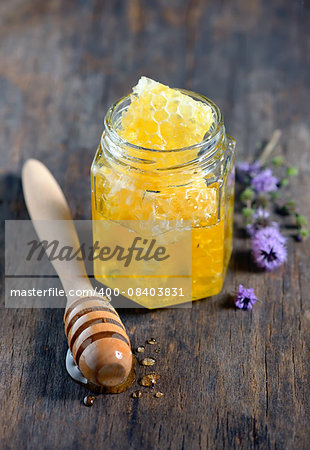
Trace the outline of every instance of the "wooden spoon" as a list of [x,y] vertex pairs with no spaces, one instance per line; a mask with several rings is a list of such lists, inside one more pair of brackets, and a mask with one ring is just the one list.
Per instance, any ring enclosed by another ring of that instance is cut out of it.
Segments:
[[[123,383],[129,375],[132,365],[132,354],[128,337],[125,328],[116,312],[107,299],[98,295],[89,297],[80,297],[69,295],[69,291],[89,291],[93,289],[87,275],[83,261],[74,258],[70,261],[62,261],[55,259],[51,261],[61,281],[67,296],[67,304],[64,317],[66,336],[75,361],[85,378],[95,385],[112,387]],[[51,242],[56,239],[59,243],[59,248],[69,246],[76,250],[80,248],[80,244],[67,202],[61,189],[55,179],[45,166],[40,161],[33,159],[28,159],[24,165],[22,171],[22,181],[25,200],[32,221],[40,240]],[[51,248],[45,250],[49,257]]]

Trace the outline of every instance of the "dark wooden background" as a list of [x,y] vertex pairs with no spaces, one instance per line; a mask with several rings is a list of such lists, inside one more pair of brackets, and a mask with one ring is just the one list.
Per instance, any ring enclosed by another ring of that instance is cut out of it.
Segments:
[[[211,97],[223,110],[228,132],[238,140],[238,160],[254,157],[258,144],[269,137],[275,128],[282,129],[281,153],[301,170],[292,187],[294,196],[300,198],[301,212],[310,217],[310,4],[308,0],[241,0],[73,1],[10,0],[1,2],[0,55],[0,147],[1,151],[0,208],[3,220],[27,218],[20,182],[20,172],[23,162],[29,157],[39,158],[51,169],[65,191],[75,218],[91,218],[89,169],[103,126],[104,113],[114,100],[127,93],[142,74],[173,86],[190,88]],[[65,373],[64,360],[67,346],[62,323],[63,310],[1,309],[1,443],[0,448],[133,449],[216,449],[239,448],[310,449],[309,419],[310,257],[309,241],[302,244],[289,240],[287,264],[272,274],[257,273],[251,264],[246,242],[236,229],[233,257],[222,294],[193,304],[192,309],[147,311],[119,310],[133,345],[142,344],[147,337],[156,337],[162,350],[158,357],[157,369],[162,377],[159,387],[166,395],[160,400],[149,394],[139,400],[130,398],[131,391],[118,395],[100,396],[91,409],[81,405],[86,389],[72,382]],[[251,312],[235,310],[229,296],[239,283],[253,286],[262,302]],[[4,252],[4,237],[1,233],[1,256]]]

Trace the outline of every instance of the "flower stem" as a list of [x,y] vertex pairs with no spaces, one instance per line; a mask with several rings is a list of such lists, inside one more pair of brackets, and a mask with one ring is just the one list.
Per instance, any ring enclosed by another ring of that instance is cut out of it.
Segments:
[[278,129],[275,129],[273,133],[271,138],[264,148],[261,155],[258,160],[258,162],[262,165],[263,165],[278,144],[279,141],[282,133],[282,131]]

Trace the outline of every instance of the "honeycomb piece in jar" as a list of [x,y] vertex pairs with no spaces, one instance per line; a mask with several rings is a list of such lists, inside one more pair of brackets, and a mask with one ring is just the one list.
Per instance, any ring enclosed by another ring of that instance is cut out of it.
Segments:
[[206,134],[211,128],[213,121],[213,116],[211,107],[200,101],[195,100],[188,95],[145,77],[141,77],[138,83],[133,89],[131,96],[131,102],[127,110],[122,113],[122,127],[119,131],[120,136],[127,141],[138,146],[158,150],[168,150],[184,148],[201,142]]

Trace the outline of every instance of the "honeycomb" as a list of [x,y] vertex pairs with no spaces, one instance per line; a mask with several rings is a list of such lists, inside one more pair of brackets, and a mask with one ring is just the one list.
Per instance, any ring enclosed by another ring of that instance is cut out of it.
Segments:
[[213,122],[212,110],[209,106],[186,95],[177,90],[169,88],[169,87],[145,77],[141,77],[138,83],[133,89],[133,94],[131,94],[131,102],[128,108],[122,115],[122,127],[119,131],[120,136],[128,142],[143,147],[158,150],[166,150],[177,149],[200,143],[210,128]]

